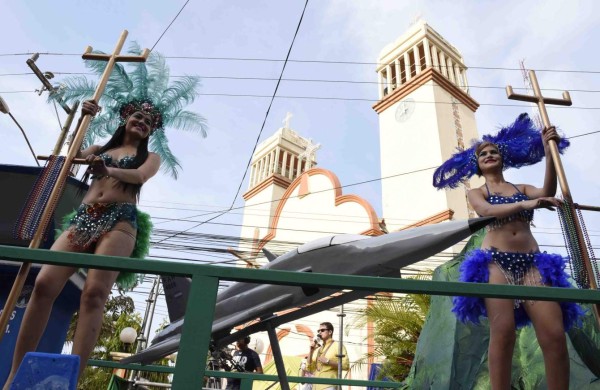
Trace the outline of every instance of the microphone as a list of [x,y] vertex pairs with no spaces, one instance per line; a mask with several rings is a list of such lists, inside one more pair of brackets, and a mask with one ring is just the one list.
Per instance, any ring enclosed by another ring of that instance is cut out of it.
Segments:
[[313,344],[317,345],[315,346],[319,346],[321,345],[320,342],[320,337],[316,336],[318,337],[314,337],[313,340]]

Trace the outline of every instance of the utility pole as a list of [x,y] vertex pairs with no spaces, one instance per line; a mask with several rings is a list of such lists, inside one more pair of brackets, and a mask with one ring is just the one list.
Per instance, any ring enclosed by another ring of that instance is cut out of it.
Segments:
[[39,168],[40,165],[37,159],[36,155],[28,138],[24,130],[16,119],[12,114],[5,101],[0,96],[0,111],[1,113],[8,114],[18,127],[22,133],[33,156]]
[[[339,319],[339,331],[338,354],[337,353],[338,360],[338,379],[342,379],[342,361],[345,356],[343,352],[344,351],[343,346],[343,337],[344,329],[343,331],[344,322],[344,318],[346,315],[344,312],[344,305],[341,305],[339,312],[337,315]],[[341,385],[337,385],[338,390],[341,390]]]
[[[74,102],[73,107],[69,107],[61,98],[56,99],[59,104],[68,115],[66,122],[62,128],[52,153],[54,155],[59,155],[65,142],[68,133],[79,105],[79,101]],[[40,96],[44,91],[48,91],[50,95],[58,93],[60,88],[54,86],[48,81],[54,77],[53,72],[42,72],[37,66],[35,62],[39,57],[39,53],[34,53],[31,58],[26,61],[27,64],[42,83],[42,87],[37,91]]]
[[[146,348],[149,338],[157,301],[159,296],[159,291],[161,283],[160,275],[156,275],[147,300],[146,299],[147,304],[139,336],[137,338],[137,343],[135,352],[136,354]],[[132,388],[135,387],[135,382],[138,371],[134,370],[131,370],[128,380],[129,380],[128,388]]]

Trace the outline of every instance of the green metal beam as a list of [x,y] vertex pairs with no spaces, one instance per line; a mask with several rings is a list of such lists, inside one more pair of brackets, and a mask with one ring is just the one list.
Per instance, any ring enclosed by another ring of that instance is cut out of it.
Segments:
[[276,284],[298,286],[310,286],[326,288],[425,294],[454,296],[458,295],[500,298],[525,298],[537,300],[570,301],[585,303],[600,303],[600,290],[567,289],[563,288],[522,286],[415,280],[406,279],[293,272],[204,265],[158,260],[144,260],[128,258],[61,252],[5,246],[0,246],[0,257],[8,260],[27,261],[37,263],[127,271],[154,274],[182,276],[202,275],[228,280],[268,284]]
[[148,372],[171,373],[175,373],[175,367],[159,365],[143,365],[135,363],[136,364],[124,364],[119,362],[91,359],[87,361],[89,366],[102,367],[118,369],[122,369],[139,371]]
[[[292,383],[310,383],[333,384],[340,384],[350,386],[369,386],[374,387],[397,388],[404,385],[398,382],[372,381],[349,379],[325,378],[287,376],[288,380]],[[124,364],[117,362],[98,360],[89,360],[88,365],[97,367],[118,368],[130,370],[154,372],[175,373],[175,367],[152,365],[128,364]],[[257,380],[271,382],[279,382],[277,375],[271,375],[252,373],[244,373],[206,370],[203,375],[208,376],[222,378],[235,378],[242,379],[243,382],[250,382]],[[203,377],[199,373],[198,376]]]
[[[401,382],[374,381],[350,379],[326,378],[309,377],[287,376],[290,383],[313,383],[334,385],[339,384],[347,386],[356,386],[360,387],[365,386],[388,388],[396,388],[404,386]],[[208,371],[204,372],[206,376],[222,378],[230,378],[247,379],[251,378],[255,381],[278,382],[278,376],[274,375],[270,375],[253,373],[244,373],[220,371]]]
[[193,275],[187,304],[185,321],[183,326],[173,382],[173,388],[181,388],[198,389],[202,388],[204,374],[211,336],[213,319],[219,280],[218,278],[199,275]]

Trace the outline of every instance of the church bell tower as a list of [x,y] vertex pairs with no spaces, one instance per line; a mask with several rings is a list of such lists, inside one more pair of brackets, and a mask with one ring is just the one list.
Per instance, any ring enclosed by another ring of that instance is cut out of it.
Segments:
[[255,258],[259,254],[257,248],[258,239],[266,235],[269,227],[272,223],[277,208],[284,194],[293,181],[312,168],[317,166],[316,152],[320,148],[320,144],[316,144],[310,139],[301,136],[289,126],[292,113],[287,113],[282,126],[271,136],[258,145],[252,157],[249,179],[249,188],[243,196],[245,202],[241,237],[254,240],[251,253],[242,260],[251,265],[256,265]]
[[383,215],[390,231],[405,227],[439,213],[446,213],[456,219],[466,219],[474,214],[469,210],[466,198],[467,184],[463,190],[446,191],[434,189],[432,182],[433,168],[438,166],[458,148],[468,147],[471,139],[478,137],[474,115],[479,105],[470,95],[466,74],[466,67],[460,52],[425,22],[420,21],[410,27],[408,31],[381,51],[377,66],[379,95],[379,101],[372,107],[379,114],[381,153],[382,196]]

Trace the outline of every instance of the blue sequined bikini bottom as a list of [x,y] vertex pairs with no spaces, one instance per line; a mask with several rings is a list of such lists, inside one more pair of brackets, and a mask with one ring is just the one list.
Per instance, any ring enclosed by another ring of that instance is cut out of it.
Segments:
[[[465,258],[460,266],[459,282],[489,283],[489,276],[490,264],[496,264],[501,270],[509,284],[518,285],[528,285],[570,288],[569,275],[565,272],[566,260],[560,255],[543,252],[525,253],[501,252],[494,248],[486,250],[476,249],[466,254]],[[480,317],[487,317],[484,299],[477,297],[455,296],[453,300],[453,311],[459,320],[466,322],[480,323]],[[577,324],[585,312],[580,306],[572,302],[559,302],[563,315],[563,325],[566,330]],[[515,324],[517,328],[530,324],[530,320],[524,307],[522,300],[515,299],[514,313],[515,317]]]
[[506,278],[508,283],[514,285],[541,285],[539,278],[532,275],[526,281],[525,279],[530,269],[535,266],[535,253],[502,252],[494,248],[491,248],[490,253],[493,261],[500,269]]
[[135,204],[127,203],[96,203],[94,204],[81,204],[77,210],[76,215],[69,221],[70,229],[68,237],[71,244],[76,248],[84,250],[88,249],[94,244],[105,234],[112,230],[117,223],[123,221],[127,222],[137,231],[137,209]]

